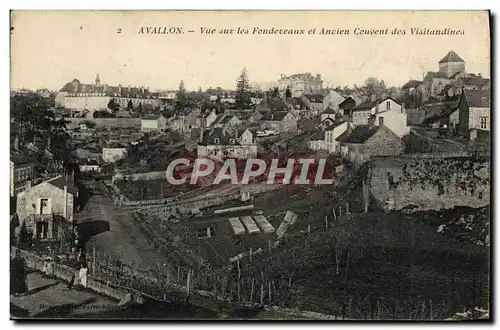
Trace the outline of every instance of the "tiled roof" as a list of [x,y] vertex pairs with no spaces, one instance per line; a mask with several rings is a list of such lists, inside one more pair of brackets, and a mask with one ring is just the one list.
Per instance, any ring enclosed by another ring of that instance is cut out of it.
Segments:
[[323,113],[324,114],[336,114],[336,113],[332,108],[328,106]]
[[111,86],[104,84],[99,85],[91,84],[83,84],[77,79],[75,79],[70,82],[66,83],[60,91],[62,92],[75,93],[98,93],[103,94],[107,96],[128,97],[133,98],[137,98],[156,97],[159,93],[151,93],[147,88],[135,87]]
[[459,78],[460,81],[463,85],[468,86],[475,86],[480,89],[484,87],[485,86],[489,86],[490,83],[490,79],[484,78],[480,76],[469,76],[467,77],[463,77]]
[[456,62],[465,62],[464,60],[457,55],[454,51],[449,51],[447,55],[440,60],[439,63]]
[[322,103],[323,101],[324,96],[321,94],[305,94],[304,97],[308,99],[310,102],[315,103]]
[[361,110],[365,110],[370,109],[377,105],[377,102],[373,101],[367,101],[355,106],[355,107],[352,108],[353,111]]
[[414,80],[410,80],[402,86],[403,89],[410,88],[415,88],[423,83],[421,82],[423,81]]
[[34,159],[31,155],[27,150],[17,150],[11,149],[10,152],[10,160],[16,165],[26,164],[34,161]]
[[128,147],[118,142],[113,142],[109,144],[104,148],[126,148]]
[[337,127],[345,123],[347,121],[343,120],[338,120],[334,122],[334,124],[325,129],[325,131],[329,131],[332,130]]
[[162,115],[156,114],[147,114],[142,117],[142,120],[158,120],[161,116]]
[[[211,131],[205,134],[204,134],[202,142],[199,144],[204,145],[239,145],[239,143],[235,135],[230,135],[225,133],[222,128],[216,128]],[[234,139],[234,143],[231,143],[231,139]],[[219,139],[218,143],[216,143],[216,139]]]
[[490,95],[489,91],[479,90],[469,90],[465,89],[463,92],[469,106],[469,107],[480,108],[489,108],[490,106]]
[[325,131],[319,130],[321,131],[318,131],[310,137],[310,140],[315,141],[321,141],[325,139]]
[[448,79],[448,76],[443,72],[437,71],[439,72],[434,72],[429,71],[426,75],[426,79],[428,77],[431,79],[437,78],[441,78]]
[[354,107],[356,103],[356,101],[350,96],[348,96],[345,100],[338,104],[339,108],[343,108],[350,103],[354,102]]
[[62,190],[64,190],[64,186],[67,185],[67,191],[75,195],[78,191],[74,184],[73,178],[74,177],[69,175],[66,177],[61,176],[61,175],[47,181],[47,183],[49,183],[54,186]]
[[287,111],[275,111],[273,112],[267,112],[263,114],[262,120],[271,121],[282,121],[284,118],[289,112]]
[[378,131],[380,127],[375,125],[371,127],[368,125],[359,125],[352,130],[350,134],[347,131],[342,134],[335,140],[346,143],[363,144]]

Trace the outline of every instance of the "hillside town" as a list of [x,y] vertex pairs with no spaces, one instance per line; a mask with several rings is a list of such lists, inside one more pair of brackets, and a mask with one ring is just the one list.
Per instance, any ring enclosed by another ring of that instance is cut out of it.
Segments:
[[[109,86],[105,76],[95,72],[95,81],[80,81],[78,77],[62,84],[60,90],[12,90],[10,96],[10,231],[12,256],[20,276],[11,277],[11,315],[18,317],[151,318],[444,320],[464,314],[487,315],[490,301],[489,255],[491,130],[491,81],[480,73],[467,71],[467,60],[452,50],[435,60],[435,71],[425,73],[422,80],[409,79],[403,86],[387,86],[382,77],[367,77],[362,86],[327,86],[323,73],[277,73],[271,88],[263,90],[251,83],[252,73],[243,67],[234,86],[199,88],[180,82],[177,90],[152,89],[148,86]],[[324,159],[323,175],[333,184],[290,184],[274,179],[273,167],[307,160],[315,164]],[[238,177],[251,159],[270,165],[246,184],[240,180],[216,179],[213,172],[196,167],[200,160],[207,160],[219,171],[229,159],[236,164]],[[56,308],[50,313],[38,306],[44,290],[50,290]],[[167,176],[189,180],[196,183],[172,185]],[[60,309],[56,299],[84,308]],[[189,163],[168,167],[178,159],[188,159]],[[42,289],[31,292],[36,282]]]

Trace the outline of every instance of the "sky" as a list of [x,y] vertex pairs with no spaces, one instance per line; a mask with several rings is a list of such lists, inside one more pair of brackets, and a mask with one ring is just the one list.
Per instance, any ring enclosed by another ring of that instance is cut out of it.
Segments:
[[[421,79],[424,72],[438,70],[438,61],[452,49],[466,61],[466,71],[490,77],[490,43],[488,13],[484,11],[311,11],[303,12],[293,11],[269,12],[261,11],[169,11],[12,11],[11,19],[11,89],[26,88],[30,89],[45,88],[58,91],[66,83],[76,78],[83,83],[93,83],[98,72],[102,83],[126,86],[142,86],[154,89],[177,89],[182,79],[188,90],[205,89],[209,87],[235,88],[236,80],[242,69],[246,67],[251,83],[265,84],[279,79],[280,75],[308,72],[322,75],[326,86],[362,85],[368,76],[383,79],[387,86],[400,86],[410,79]],[[417,36],[410,33],[411,28],[442,29],[446,28],[464,30],[464,35],[448,36]],[[305,29],[305,35],[261,35],[252,33],[254,28],[272,29]],[[184,34],[140,34],[141,27],[182,27]],[[389,35],[353,35],[355,28],[366,30],[388,28]],[[351,35],[318,35],[321,29],[350,29]],[[239,27],[250,30],[248,34],[219,34],[220,29],[235,30]],[[216,34],[201,34],[201,28],[216,29]],[[391,35],[393,29],[406,30],[406,35]],[[308,35],[309,29],[316,29],[316,34]]]

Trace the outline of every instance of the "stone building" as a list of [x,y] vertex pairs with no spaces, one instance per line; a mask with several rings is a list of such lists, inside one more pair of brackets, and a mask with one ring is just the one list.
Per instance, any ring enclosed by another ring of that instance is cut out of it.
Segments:
[[239,137],[237,129],[234,134],[228,132],[222,128],[218,127],[207,133],[202,137],[197,148],[197,154],[198,158],[209,158],[217,160],[222,160],[230,158],[242,159],[257,158],[257,146],[254,134],[249,129],[245,129]]
[[14,148],[10,153],[10,196],[15,197],[19,193],[31,187],[32,182],[35,176],[35,165],[34,158],[25,150],[17,150]]
[[384,117],[379,117],[379,123],[375,126],[375,115],[370,116],[368,125],[359,125],[352,129],[348,126],[347,131],[336,138],[337,143],[336,150],[343,157],[356,165],[360,166],[367,161],[373,156],[381,156],[398,155],[403,153],[405,147],[404,143],[394,132],[384,125]]
[[55,239],[61,236],[61,228],[67,224],[73,222],[73,216],[78,195],[78,191],[74,184],[72,177],[58,176],[54,178],[34,186],[20,193],[17,197],[17,212],[20,225],[33,233],[33,237],[37,239]]
[[490,95],[489,91],[481,90],[463,90],[458,108],[458,133],[463,136],[468,138],[470,135],[470,130],[479,130],[490,131],[491,127],[491,122]]
[[[376,118],[383,117],[384,117],[385,126],[395,133],[400,138],[409,133],[410,129],[407,123],[407,116],[404,107],[391,98],[387,98],[379,102],[378,101],[372,102],[365,102],[358,105],[351,109],[352,115],[352,121],[354,125],[368,125],[371,117],[373,114]],[[379,122],[377,118],[375,122],[375,126]]]
[[112,163],[118,161],[118,160],[126,158],[128,153],[127,148],[128,147],[118,142],[109,143],[106,147],[102,148],[102,160],[107,163]]
[[143,106],[160,107],[165,103],[164,99],[157,93],[150,92],[148,88],[140,87],[134,87],[110,86],[106,84],[102,84],[98,73],[94,84],[83,84],[77,79],[72,80],[63,86],[56,96],[55,101],[56,106],[68,109],[70,110],[71,117],[77,117],[87,113],[92,113],[95,111],[106,110],[111,99],[121,108],[126,108],[131,103],[133,107]]
[[163,132],[166,128],[166,118],[161,115],[147,115],[142,118],[141,119],[141,132]]
[[292,97],[300,97],[306,93],[313,94],[321,92],[323,85],[323,81],[320,74],[316,74],[314,77],[311,73],[301,73],[299,74],[295,74],[288,76],[282,74],[278,82],[279,86],[278,87],[281,93],[284,93],[288,87],[292,93]]

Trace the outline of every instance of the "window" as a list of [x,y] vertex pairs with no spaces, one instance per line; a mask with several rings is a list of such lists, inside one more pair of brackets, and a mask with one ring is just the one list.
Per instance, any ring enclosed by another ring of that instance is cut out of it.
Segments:
[[480,120],[480,128],[483,129],[487,129],[488,127],[488,117],[481,117]]
[[40,204],[40,214],[48,214],[48,199],[41,199]]
[[214,143],[219,144],[219,138],[215,138],[214,141]]
[[386,104],[386,110],[390,110],[391,109],[391,105],[390,101],[387,101]]
[[235,139],[231,138],[230,141],[231,144],[234,144],[235,143]]

